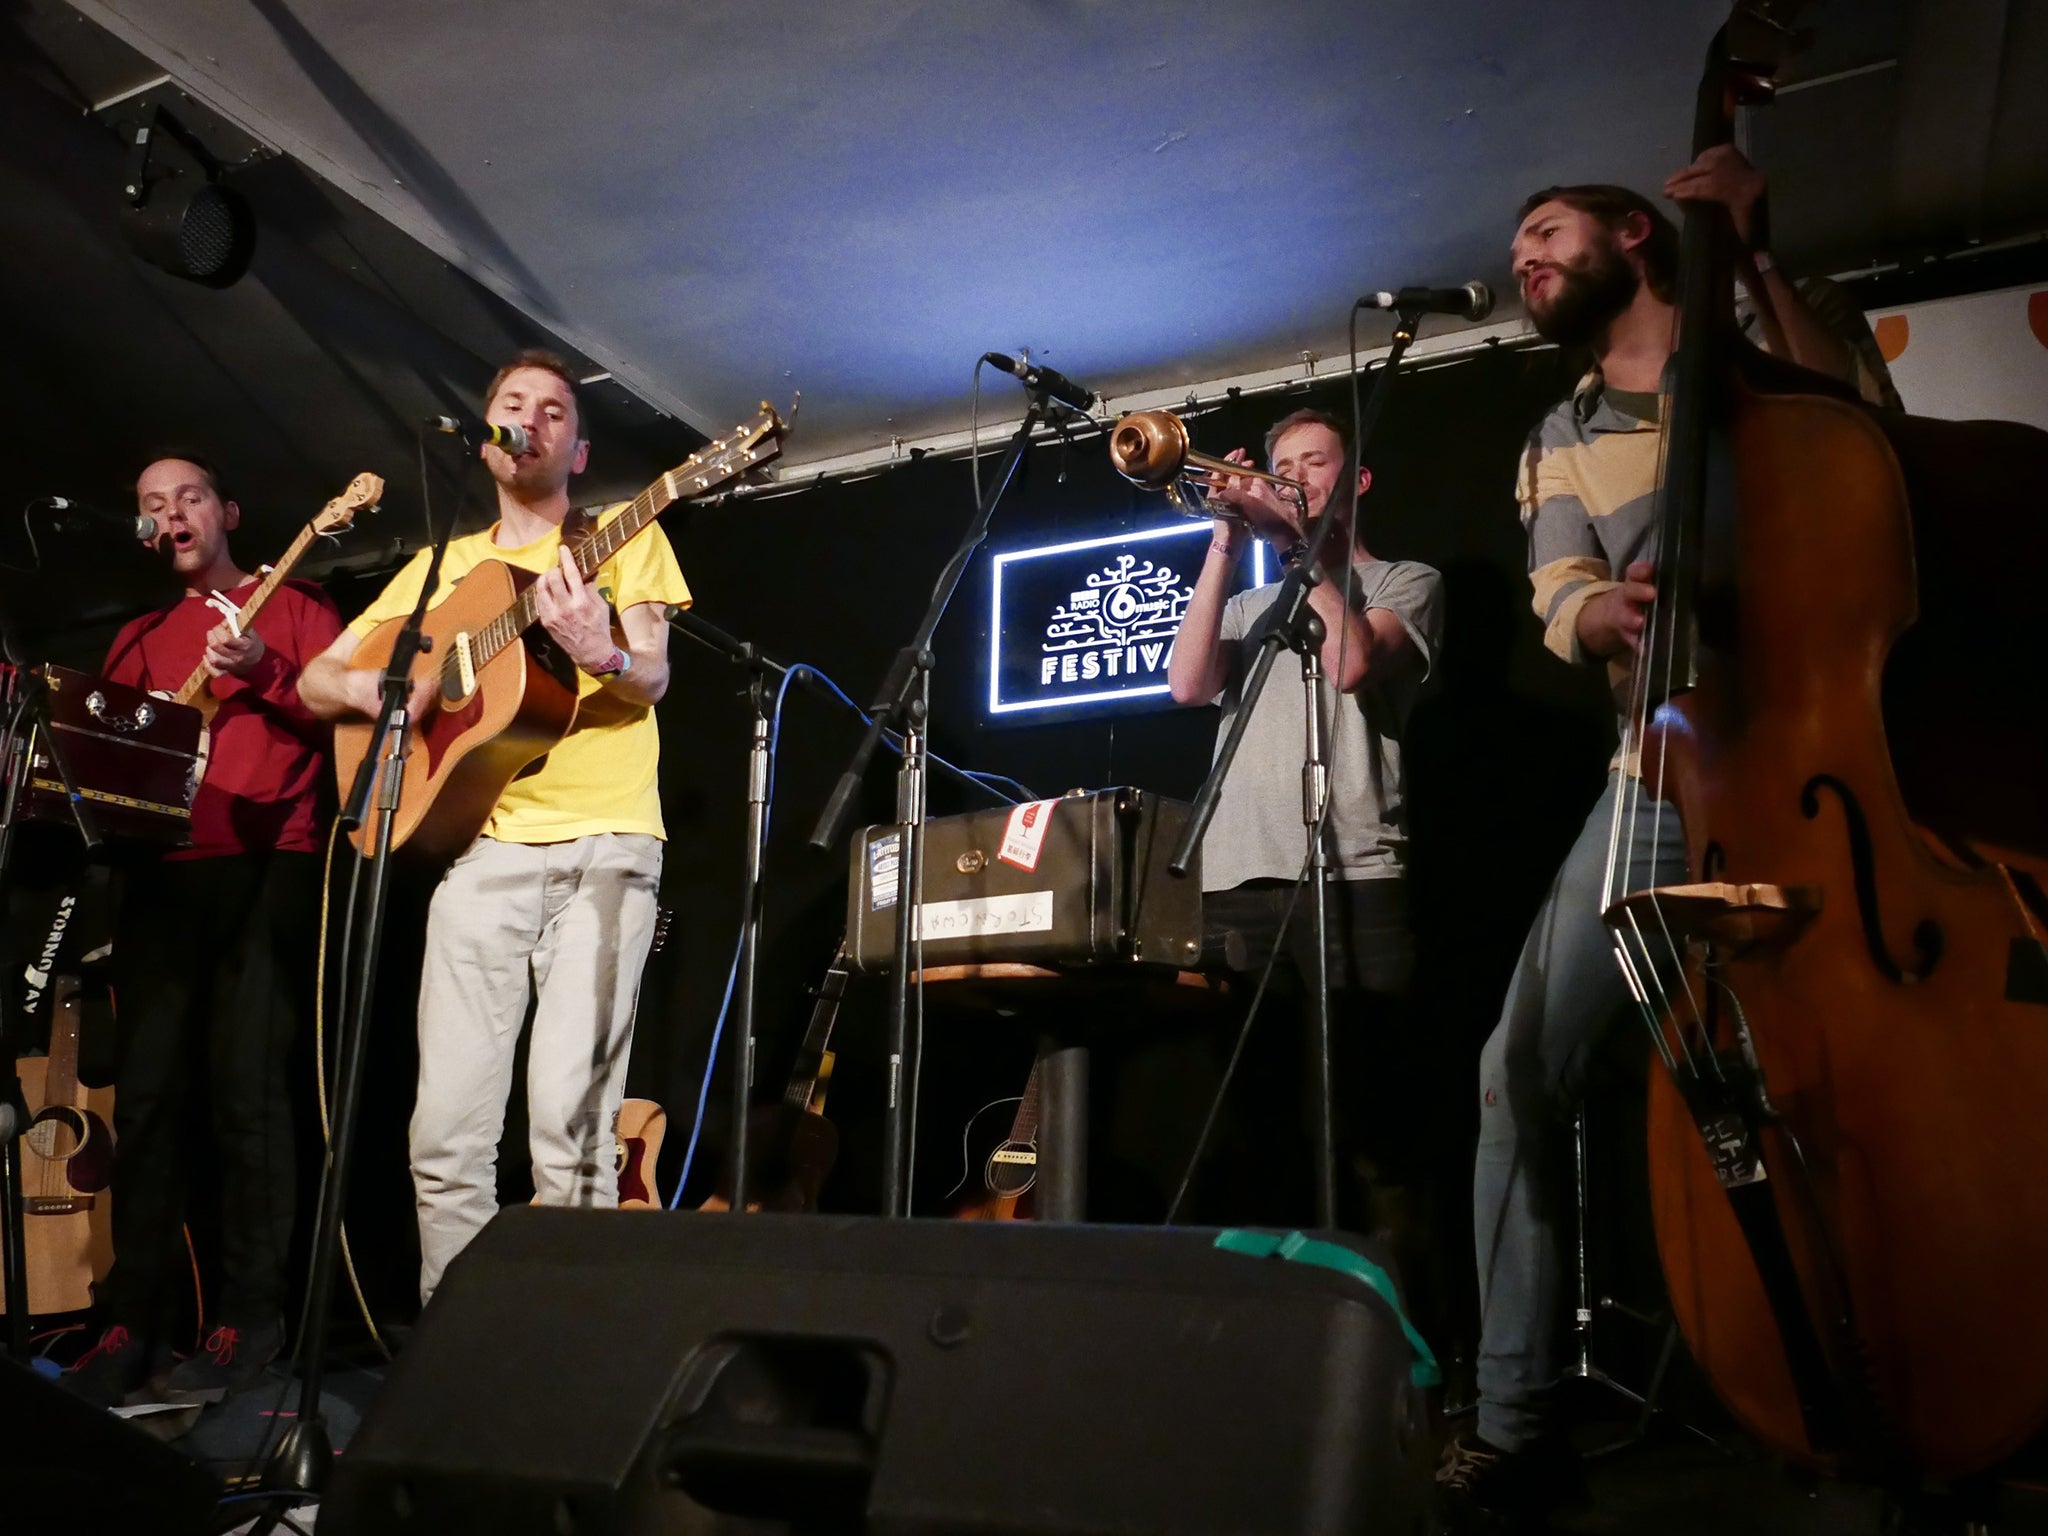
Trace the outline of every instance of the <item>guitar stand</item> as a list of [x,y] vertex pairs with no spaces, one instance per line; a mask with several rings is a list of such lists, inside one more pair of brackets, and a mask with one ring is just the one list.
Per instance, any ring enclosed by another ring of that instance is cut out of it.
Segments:
[[[31,1357],[25,1245],[25,1193],[22,1181],[21,1141],[28,1131],[30,1119],[18,1072],[18,1044],[0,1011],[0,1284],[4,1284],[7,1306],[6,1351],[25,1365]],[[0,899],[7,890],[20,797],[31,768],[28,753],[32,734],[42,740],[65,792],[66,800],[89,857],[104,844],[71,770],[57,732],[51,728],[44,678],[21,663],[11,634],[0,635],[0,654],[11,668],[14,685],[19,691],[4,735],[7,770],[4,804],[0,804]]]
[[[1592,1295],[1588,1251],[1589,1238],[1588,1147],[1584,1109],[1573,1120],[1576,1228],[1575,1262],[1576,1288],[1574,1318],[1575,1356],[1563,1375],[1597,1385],[1636,1405],[1638,1412],[1631,1427],[1620,1436],[1582,1453],[1582,1460],[1600,1459],[1645,1441],[1656,1415],[1669,1412],[1658,1404],[1679,1337],[1678,1325],[1668,1313],[1653,1316],[1602,1295],[1596,1304]],[[1639,1392],[1608,1373],[1591,1358],[1591,1335],[1597,1307],[1648,1327],[1662,1329],[1656,1360],[1644,1389]],[[1717,1439],[1689,1421],[1670,1415],[1678,1426],[1725,1456],[1727,1449]]]

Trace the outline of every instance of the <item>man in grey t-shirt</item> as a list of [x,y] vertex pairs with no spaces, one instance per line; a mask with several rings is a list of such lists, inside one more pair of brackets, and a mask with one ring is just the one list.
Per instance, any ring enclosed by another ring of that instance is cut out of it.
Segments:
[[[1384,1183],[1406,1140],[1390,1107],[1402,1074],[1356,1067],[1376,1012],[1370,996],[1405,992],[1413,962],[1405,890],[1406,821],[1401,752],[1410,705],[1434,658],[1441,633],[1442,583],[1438,572],[1416,562],[1377,560],[1356,537],[1353,513],[1370,473],[1349,484],[1350,455],[1345,424],[1325,413],[1303,409],[1274,424],[1264,446],[1271,471],[1304,484],[1309,518],[1339,518],[1321,554],[1324,570],[1308,599],[1324,623],[1322,713],[1330,802],[1325,834],[1329,868],[1329,953],[1341,1155],[1371,1183]],[[1275,664],[1242,743],[1203,846],[1205,928],[1241,939],[1247,969],[1258,971],[1281,938],[1281,919],[1308,851],[1301,787],[1306,738],[1306,699],[1297,663],[1285,656]],[[1180,704],[1222,703],[1219,745],[1240,706],[1242,684],[1272,619],[1277,583],[1225,599],[1237,560],[1254,533],[1288,557],[1306,542],[1299,509],[1285,490],[1245,477],[1222,480],[1210,493],[1211,503],[1237,515],[1219,518],[1169,663],[1171,694]],[[1306,891],[1286,925],[1284,945],[1296,982],[1313,974],[1313,919]],[[1297,1098],[1275,1098],[1259,1137],[1270,1143],[1286,1125],[1286,1140],[1307,1143]],[[1285,1055],[1283,1082],[1297,1053],[1276,1043],[1258,1053],[1269,1065]],[[1232,1212],[1262,1221],[1294,1219],[1290,1210]],[[1387,1210],[1343,1214],[1383,1226]],[[1353,1182],[1340,1177],[1340,1199]],[[1230,461],[1250,463],[1242,449]]]

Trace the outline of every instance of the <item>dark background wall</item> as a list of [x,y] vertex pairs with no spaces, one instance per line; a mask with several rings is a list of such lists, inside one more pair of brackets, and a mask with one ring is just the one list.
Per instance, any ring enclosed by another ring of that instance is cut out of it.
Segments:
[[[1543,653],[1528,598],[1510,484],[1524,432],[1571,381],[1555,353],[1498,353],[1402,379],[1372,458],[1367,540],[1377,555],[1428,561],[1447,575],[1446,645],[1408,741],[1414,809],[1414,890],[1422,959],[1412,1026],[1436,1042],[1441,1079],[1416,1087],[1438,1098],[1448,1121],[1469,1115],[1469,1062],[1490,1023],[1529,914],[1595,790],[1609,745],[1605,694]],[[920,462],[865,481],[667,519],[702,614],[782,660],[815,663],[862,701],[873,693],[972,511],[965,465]],[[933,709],[935,749],[960,764],[1014,775],[1042,794],[1121,783],[1190,796],[1205,769],[1216,723],[1213,709],[1170,710],[1015,726],[985,720],[988,551],[1157,523],[1165,505],[1115,476],[1100,438],[1035,450],[937,635]],[[631,1086],[670,1108],[669,1179],[679,1170],[737,929],[748,717],[738,671],[680,635],[671,644],[676,677],[661,709],[664,802],[670,836],[663,899],[677,914],[666,948],[651,962],[638,1028]],[[803,842],[859,734],[851,719],[796,691],[783,720],[768,867],[759,1090],[780,1084],[844,919],[845,854],[815,855]],[[832,1202],[860,1209],[874,1198],[881,984],[860,983],[842,1013],[833,1105],[848,1139]],[[1197,439],[1212,452],[1257,442],[1269,421],[1302,402],[1348,411],[1346,390],[1336,385],[1288,397],[1236,402],[1200,420]],[[936,1196],[957,1175],[949,1160],[958,1125],[982,1100],[949,1102],[932,1084],[927,1082],[921,1189]],[[934,1019],[933,1057],[981,1050],[1022,1070],[1018,1037],[995,1019]],[[889,818],[892,770],[886,758],[871,770],[861,821]],[[726,1085],[713,1075],[704,1141],[722,1145]],[[973,797],[935,778],[934,811],[966,809]],[[694,1199],[716,1162],[700,1152],[687,1197]],[[1123,1215],[1156,1220],[1141,1186]],[[1186,1148],[1158,1148],[1158,1163],[1174,1164]]]
[[[1544,654],[1531,613],[1511,490],[1517,453],[1529,425],[1571,386],[1573,369],[1554,352],[1501,350],[1401,378],[1374,448],[1365,527],[1374,554],[1434,564],[1447,578],[1446,643],[1410,731],[1414,915],[1421,955],[1410,1027],[1430,1043],[1431,1080],[1415,1085],[1440,1117],[1451,1160],[1469,1156],[1470,1063],[1490,1023],[1528,917],[1597,785],[1611,734],[1603,689]],[[966,464],[920,460],[861,481],[697,511],[679,509],[663,519],[705,616],[781,660],[814,663],[863,702],[872,696],[973,510]],[[1125,783],[1186,797],[1198,786],[1214,738],[1214,710],[1164,710],[1017,725],[985,720],[989,551],[1154,524],[1171,515],[1163,500],[1116,477],[1100,434],[1033,450],[937,636],[933,707],[935,750],[961,764],[1012,775],[1042,794]],[[680,1172],[738,926],[748,716],[738,670],[679,634],[670,645],[675,679],[659,711],[669,843],[662,895],[675,920],[644,986],[630,1086],[670,1111],[664,1181]],[[814,855],[803,842],[859,734],[852,719],[797,690],[784,717],[769,858],[757,1095],[777,1091],[844,919],[845,851]],[[359,1257],[377,1295],[401,1308],[412,1287],[412,1233],[403,1139],[411,1092],[412,998],[428,880],[401,876],[383,951],[357,1220]],[[935,1014],[921,1115],[920,1204],[958,1178],[958,1125],[985,1100],[1019,1088],[1031,1038],[1003,1021]],[[1,577],[11,614],[31,613],[36,654],[93,669],[118,618],[173,594],[162,578],[123,560],[112,593],[91,552],[47,547],[42,571]],[[1212,1079],[1173,1068],[1121,1086],[1111,1058],[1099,1075],[1105,1141],[1147,1141],[1135,1171],[1098,1160],[1113,1215],[1157,1220]],[[847,1142],[828,1200],[846,1209],[874,1208],[879,1147],[881,984],[857,983],[842,1014],[832,1112]],[[1349,389],[1333,384],[1228,403],[1196,420],[1197,445],[1213,452],[1257,444],[1270,421],[1303,403],[1348,413]],[[594,402],[592,493],[625,494],[662,461],[645,428]],[[275,507],[258,478],[240,554],[265,559],[301,510]],[[706,1189],[725,1139],[726,1082],[714,1073],[688,1200]],[[375,465],[390,481],[386,513],[417,538],[419,476],[409,457]],[[327,583],[345,613],[357,612],[384,578],[381,569],[330,572]],[[885,756],[870,772],[861,821],[889,819],[893,771]],[[934,812],[968,808],[974,798],[937,777]],[[487,521],[488,486],[476,475],[463,527]],[[82,459],[81,412],[66,409],[65,457]],[[433,505],[447,516],[454,489],[437,472]],[[504,1171],[507,1197],[524,1196],[515,1157]]]
[[[1511,486],[1525,432],[1575,377],[1556,352],[1496,352],[1400,379],[1375,447],[1364,528],[1375,555],[1427,561],[1447,577],[1446,642],[1407,742],[1414,821],[1412,887],[1420,960],[1408,1028],[1428,1044],[1402,1056],[1451,1208],[1437,1221],[1456,1286],[1470,1270],[1455,1261],[1470,1225],[1461,1205],[1471,1144],[1473,1067],[1535,905],[1596,791],[1612,741],[1605,688],[1547,655],[1532,613]],[[672,519],[668,527],[705,615],[781,659],[815,662],[863,701],[874,691],[973,509],[964,465],[920,463],[856,484]],[[1206,707],[1013,726],[985,718],[989,551],[1159,523],[1166,504],[1115,476],[1100,438],[1035,450],[938,633],[933,712],[936,750],[964,765],[1011,774],[1042,794],[1122,783],[1191,796],[1208,764],[1217,712]],[[669,853],[663,889],[678,916],[668,947],[650,966],[631,1082],[671,1111],[670,1179],[687,1132],[738,923],[747,714],[735,670],[677,636],[675,682],[661,709]],[[803,843],[858,734],[852,722],[798,693],[784,721],[769,858],[759,1091],[779,1086],[844,919],[845,854],[814,855]],[[1126,1060],[1097,1057],[1097,1212],[1155,1221],[1192,1142],[1213,1072],[1214,1040],[1189,1063],[1155,1033]],[[920,1104],[919,1206],[926,1207],[960,1177],[960,1124],[987,1099],[1020,1089],[1030,1033],[991,1015],[937,1011],[930,1015],[928,1073]],[[842,1014],[831,1112],[847,1143],[827,1201],[851,1210],[875,1208],[884,986],[857,982]],[[1237,401],[1197,420],[1197,444],[1213,453],[1258,443],[1270,421],[1303,403],[1349,413],[1348,389],[1339,383],[1287,396]],[[862,821],[890,818],[891,764],[872,769]],[[722,1072],[710,1084],[705,1141],[721,1146],[727,1090]],[[971,797],[935,779],[935,811],[966,809]],[[1210,1210],[1216,1220],[1297,1219],[1275,1209]],[[1294,1050],[1287,1034],[1261,1028],[1253,1052]],[[716,1162],[700,1154],[686,1198],[694,1199]]]
[[[1427,561],[1447,578],[1446,640],[1407,741],[1414,823],[1412,883],[1420,959],[1409,1028],[1429,1045],[1410,1062],[1454,1191],[1469,1151],[1471,1064],[1491,1022],[1529,916],[1598,785],[1612,733],[1603,688],[1547,656],[1531,613],[1511,486],[1524,433],[1574,377],[1554,351],[1499,351],[1401,378],[1370,460],[1376,479],[1365,504],[1366,541],[1377,556]],[[704,615],[779,660],[815,664],[865,703],[922,611],[931,584],[973,513],[966,465],[957,462],[916,462],[867,480],[699,511],[679,509],[663,519]],[[1173,709],[1010,726],[985,719],[989,552],[1157,523],[1171,512],[1113,473],[1100,435],[1032,451],[937,635],[932,734],[936,751],[962,765],[1012,775],[1042,794],[1125,783],[1186,797],[1198,786],[1214,740],[1214,709]],[[644,982],[629,1088],[669,1109],[664,1184],[680,1172],[736,937],[742,867],[748,715],[740,670],[680,634],[672,638],[673,685],[659,709],[668,846],[662,892],[674,923]],[[783,716],[769,853],[756,1098],[778,1091],[844,921],[845,847],[817,855],[804,842],[860,731],[848,716],[795,689]],[[403,1142],[412,1078],[412,1006],[428,876],[402,871],[383,948],[360,1181],[353,1203],[358,1259],[379,1302],[401,1311],[411,1290],[413,1241]],[[1155,1221],[1191,1143],[1213,1070],[1154,1065],[1122,1084],[1114,1050],[1097,1073],[1104,1214]],[[928,1207],[959,1177],[959,1126],[989,1097],[1019,1091],[1031,1036],[996,1017],[932,1012],[928,1070],[920,1103],[919,1205]],[[846,1142],[827,1203],[872,1210],[877,1192],[884,985],[857,981],[841,1014],[831,1112]],[[1270,421],[1303,403],[1348,413],[1348,389],[1337,385],[1227,404],[1196,421],[1197,445],[1215,453],[1258,443]],[[723,1061],[706,1094],[705,1124],[685,1199],[706,1193],[727,1134]],[[860,822],[890,818],[894,766],[885,753],[869,773]],[[329,584],[345,614],[364,605],[382,576],[339,574]],[[52,655],[95,666],[98,626],[52,644]],[[516,1107],[503,1177],[507,1198],[524,1198]],[[967,809],[977,798],[935,776],[934,813]],[[1270,1032],[1253,1037],[1254,1051],[1292,1048]]]
[[[410,421],[468,400],[512,346],[548,340],[429,256],[279,159],[256,160],[239,175],[265,229],[251,276],[224,294],[197,289],[135,262],[116,235],[119,137],[60,79],[18,52],[5,70],[8,315],[18,344],[4,393],[29,451],[8,459],[5,509],[54,490],[121,507],[139,462],[172,442],[212,453],[242,490],[244,561],[269,559],[317,504],[365,467],[388,478],[385,511],[342,547],[326,581],[346,613],[358,610],[423,528]],[[1523,433],[1573,377],[1554,352],[1497,352],[1402,379],[1373,452],[1367,540],[1377,554],[1435,564],[1449,584],[1446,645],[1410,733],[1415,916],[1421,952],[1411,1027],[1437,1046],[1427,1095],[1460,1157],[1472,1055],[1490,1022],[1528,915],[1599,779],[1609,727],[1602,690],[1544,655],[1530,614],[1510,487]],[[868,479],[664,519],[705,616],[782,660],[815,663],[864,702],[874,692],[972,511],[966,465],[921,460]],[[660,710],[669,847],[662,898],[676,918],[645,984],[630,1085],[670,1111],[665,1179],[680,1171],[738,923],[748,715],[735,669],[678,635],[673,688]],[[1216,718],[1207,708],[999,726],[984,721],[988,556],[977,556],[937,637],[933,742],[955,762],[1014,775],[1042,794],[1121,783],[1191,795],[1207,762]],[[798,691],[784,717],[769,862],[758,1092],[778,1088],[843,921],[845,854],[813,855],[803,841],[859,733],[848,717]],[[414,1274],[403,1129],[411,1098],[412,999],[426,880],[401,878],[381,960],[355,1247],[375,1294],[402,1309]],[[174,594],[144,556],[123,546],[43,539],[38,570],[0,570],[0,614],[38,656],[95,668],[118,621]],[[1105,1211],[1156,1220],[1210,1078],[1176,1067],[1123,1073],[1112,1052],[1099,1073]],[[995,520],[992,550],[1155,523],[1171,514],[1112,473],[1100,435],[1036,450]],[[922,1113],[921,1203],[956,1179],[958,1125],[987,1098],[1018,1090],[1030,1036],[1001,1019],[933,1013]],[[844,1208],[873,1208],[877,1167],[881,986],[860,983],[843,1009],[832,1108],[847,1143],[828,1198]],[[698,440],[605,384],[584,392],[594,454],[585,496],[626,495]],[[1195,424],[1210,452],[1258,442],[1270,420],[1301,403],[1348,411],[1348,389],[1339,383],[1225,405]],[[714,1076],[688,1198],[698,1198],[725,1139],[726,1083]],[[871,770],[863,821],[890,815],[891,767]],[[0,528],[0,562],[30,564],[21,519]],[[436,514],[455,509],[451,454],[433,469]],[[473,480],[464,528],[489,520],[487,489]],[[972,801],[938,778],[933,809],[944,814]],[[522,1195],[515,1157],[504,1192]]]

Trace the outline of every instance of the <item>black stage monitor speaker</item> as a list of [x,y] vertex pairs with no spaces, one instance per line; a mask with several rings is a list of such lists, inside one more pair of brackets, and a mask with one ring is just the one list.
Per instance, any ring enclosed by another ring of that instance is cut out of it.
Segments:
[[1393,1310],[1361,1281],[1329,1269],[1219,1251],[1205,1231],[792,1216],[624,1213],[509,1207],[453,1267],[338,1468],[319,1520],[322,1536],[477,1533],[559,1536],[795,1532],[952,1533],[1412,1533],[1424,1528],[1428,1476],[1421,1395],[1410,1383],[1411,1355]]
[[145,1531],[155,1536],[193,1536],[216,1529],[213,1518],[221,1489],[197,1463],[106,1411],[81,1399],[11,1359],[0,1357],[0,1529],[10,1534],[38,1531],[75,1536],[128,1536]]

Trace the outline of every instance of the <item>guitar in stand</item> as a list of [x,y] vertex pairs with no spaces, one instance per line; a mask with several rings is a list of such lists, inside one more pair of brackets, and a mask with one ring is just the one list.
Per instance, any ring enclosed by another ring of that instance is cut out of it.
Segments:
[[665,1111],[654,1101],[628,1097],[621,1104],[615,1132],[618,1209],[662,1209],[655,1171],[667,1124]]
[[[981,1157],[982,1189],[966,1198],[953,1212],[955,1220],[1015,1220],[1032,1218],[1030,1196],[1037,1179],[1037,1137],[1039,1106],[1039,1066],[1033,1065],[1007,1135]],[[977,1123],[991,1106],[985,1106],[968,1124],[966,1136],[971,1149]],[[971,1150],[967,1164],[971,1171],[976,1158]]]
[[[815,1005],[787,1087],[779,1103],[754,1108],[747,1127],[750,1197],[746,1209],[790,1213],[815,1213],[821,1189],[837,1158],[838,1130],[822,1113],[835,1058],[828,1045],[850,972],[843,944],[817,989]],[[728,1211],[732,1201],[732,1172],[729,1161],[720,1174],[718,1190],[699,1207],[706,1211]]]
[[[567,735],[579,706],[577,672],[539,624],[531,573],[491,559],[472,568],[424,617],[429,654],[421,665],[438,683],[437,697],[415,724],[392,831],[392,844],[432,858],[450,858],[474,840],[510,780]],[[672,504],[700,496],[779,456],[786,426],[765,402],[758,414],[644,488],[624,510],[598,528],[586,514],[573,513],[562,529],[562,541],[585,580]],[[337,782],[351,786],[375,729],[367,720],[343,720],[333,728]],[[350,669],[382,672],[407,621],[394,618],[369,631],[349,661]],[[365,827],[350,833],[359,849],[365,847]]]
[[[83,1088],[77,1075],[82,1007],[78,977],[62,974],[52,979],[52,1014],[48,1055],[21,1057],[17,1068],[31,1120],[23,1141],[27,1155],[23,1170],[27,1311],[34,1316],[81,1311],[92,1305],[92,1285],[104,1276],[113,1259],[109,1184],[113,1158],[113,1088]],[[13,1303],[0,1287],[0,1311]]]

